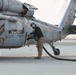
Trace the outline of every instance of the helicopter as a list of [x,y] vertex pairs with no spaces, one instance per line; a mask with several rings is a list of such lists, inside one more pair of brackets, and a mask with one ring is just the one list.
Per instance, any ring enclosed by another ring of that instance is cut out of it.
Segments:
[[60,41],[63,39],[65,39],[66,36],[70,34],[76,34],[76,26],[74,25],[73,24],[73,23],[75,19],[75,15],[76,11],[75,6],[76,8],[76,0],[70,0],[65,13],[64,14],[63,18],[60,24],[61,25],[53,25],[42,21],[35,18],[34,15],[35,10],[39,9],[37,8],[33,5],[27,3],[23,3],[17,0],[0,0],[0,48],[3,49],[19,48],[25,46],[29,44],[35,44],[35,40],[33,39],[28,41],[27,39],[29,34],[31,33],[33,29],[30,26],[31,23],[34,23],[40,27],[43,33],[44,37],[45,43],[47,43],[52,47],[52,51],[53,50],[55,55],[59,55],[60,54],[60,50],[57,48],[55,48],[54,44],[55,42]]

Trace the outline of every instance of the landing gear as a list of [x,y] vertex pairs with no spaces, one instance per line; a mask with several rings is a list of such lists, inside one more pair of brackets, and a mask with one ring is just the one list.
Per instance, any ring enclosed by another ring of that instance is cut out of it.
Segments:
[[56,49],[55,46],[52,46],[53,52],[54,50],[54,55],[60,55],[60,51],[57,47]]

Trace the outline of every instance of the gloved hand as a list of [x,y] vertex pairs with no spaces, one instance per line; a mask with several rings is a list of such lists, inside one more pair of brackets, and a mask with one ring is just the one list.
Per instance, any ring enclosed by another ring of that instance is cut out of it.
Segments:
[[30,39],[31,38],[27,38],[28,42]]
[[34,38],[33,34],[29,34],[27,40],[33,39]]

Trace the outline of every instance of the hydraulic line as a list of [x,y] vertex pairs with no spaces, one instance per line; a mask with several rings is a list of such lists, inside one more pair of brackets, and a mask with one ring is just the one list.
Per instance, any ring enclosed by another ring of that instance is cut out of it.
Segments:
[[76,61],[76,59],[69,59],[56,57],[52,55],[48,52],[44,46],[43,47],[44,51],[51,57],[57,60],[68,61]]

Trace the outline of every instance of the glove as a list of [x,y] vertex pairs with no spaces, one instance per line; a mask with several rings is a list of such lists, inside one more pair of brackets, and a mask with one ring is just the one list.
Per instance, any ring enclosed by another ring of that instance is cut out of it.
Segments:
[[31,38],[27,38],[28,42],[30,39]]

